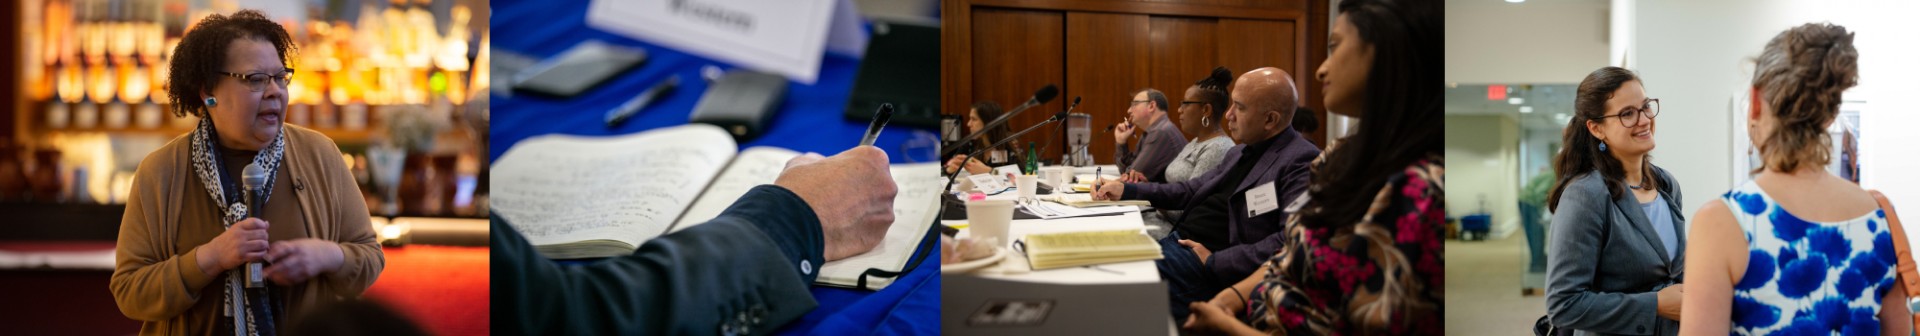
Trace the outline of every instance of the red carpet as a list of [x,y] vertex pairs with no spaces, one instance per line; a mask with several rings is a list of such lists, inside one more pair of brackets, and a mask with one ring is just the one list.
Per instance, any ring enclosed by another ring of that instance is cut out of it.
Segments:
[[485,247],[461,247],[418,245],[384,249],[386,267],[375,284],[365,293],[365,297],[378,301],[401,312],[424,329],[436,335],[486,335],[490,333],[490,278],[489,249]]

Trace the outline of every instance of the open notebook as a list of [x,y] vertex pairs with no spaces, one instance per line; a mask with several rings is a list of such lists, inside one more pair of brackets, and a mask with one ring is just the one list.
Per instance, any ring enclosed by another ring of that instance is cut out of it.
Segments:
[[[558,259],[595,258],[630,254],[648,240],[695,226],[716,217],[748,190],[758,185],[773,183],[787,161],[801,153],[774,147],[755,147],[736,152],[736,144],[728,133],[715,126],[694,124],[619,136],[595,137],[548,135],[526,139],[509,149],[492,165],[491,206],[546,257]],[[872,252],[824,264],[815,283],[853,287],[868,268],[898,272],[907,264],[934,221],[940,182],[937,163],[892,166],[891,174],[899,190],[894,202],[896,219],[883,240]],[[892,282],[893,278],[868,277],[868,288],[879,289]]]

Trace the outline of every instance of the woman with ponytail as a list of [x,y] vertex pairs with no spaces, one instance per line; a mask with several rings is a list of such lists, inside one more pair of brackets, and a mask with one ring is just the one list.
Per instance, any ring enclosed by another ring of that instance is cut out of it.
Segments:
[[1549,194],[1548,205],[1552,214],[1547,254],[1547,316],[1538,322],[1579,335],[1633,334],[1638,335],[1677,335],[1682,286],[1680,277],[1686,248],[1684,218],[1680,216],[1681,192],[1671,174],[1650,163],[1660,100],[1647,97],[1639,77],[1631,70],[1607,66],[1589,74],[1578,86],[1574,104],[1575,113],[1563,131],[1563,149],[1555,159],[1555,174],[1561,177]]
[[1852,44],[1854,35],[1839,25],[1805,24],[1780,33],[1770,41],[1756,61],[1747,116],[1750,140],[1763,161],[1753,178],[1697,210],[1691,235],[1698,244],[1690,253],[1681,329],[1687,334],[1796,335],[1841,333],[1848,335],[1910,335],[1912,326],[1903,283],[1895,280],[1896,255],[1885,214],[1872,194],[1824,169],[1831,158],[1827,130],[1838,114],[1843,92],[1857,83],[1857,53]]

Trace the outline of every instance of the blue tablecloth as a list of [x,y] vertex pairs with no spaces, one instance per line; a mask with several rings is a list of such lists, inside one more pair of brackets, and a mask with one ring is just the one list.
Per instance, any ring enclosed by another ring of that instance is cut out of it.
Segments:
[[[522,95],[491,98],[490,156],[496,158],[522,139],[545,134],[614,135],[687,124],[691,110],[707,87],[700,74],[700,68],[711,64],[731,71],[733,65],[590,28],[584,22],[588,1],[493,1],[491,19],[492,47],[498,52],[504,50],[535,57],[553,56],[575,44],[592,39],[647,49],[650,59],[645,65],[571,99],[560,100]],[[936,256],[880,292],[814,286],[811,291],[821,306],[798,321],[781,328],[781,334],[938,334],[939,291],[938,260]],[[792,82],[785,100],[769,129],[759,138],[740,144],[741,148],[771,146],[830,155],[855,146],[866,128],[866,120],[852,120],[842,117],[860,60],[850,57],[827,54],[817,81],[809,86]],[[674,73],[681,77],[681,87],[617,128],[604,127],[603,114]],[[874,144],[887,151],[893,163],[908,163],[928,155],[907,152],[903,147],[913,137],[937,136],[936,131],[889,125]]]
[[[650,129],[687,124],[692,110],[707,87],[699,70],[710,64],[731,71],[735,66],[591,28],[584,23],[587,1],[505,1],[493,3],[491,48],[536,57],[553,56],[582,41],[593,40],[643,48],[650,54],[647,64],[570,99],[562,100],[522,95],[492,98],[490,156],[496,158],[516,142],[533,136],[549,134],[598,135],[628,134]],[[807,86],[793,81],[782,105],[763,136],[740,144],[740,148],[771,146],[830,155],[855,147],[867,126],[867,120],[853,120],[842,117],[860,61],[855,58],[826,53],[817,82]],[[679,88],[617,128],[604,127],[603,115],[649,87],[677,73],[681,79]],[[902,146],[917,135],[937,137],[937,130],[891,125],[884,130],[874,145],[887,151],[893,163],[912,163]],[[914,152],[923,163],[936,159]]]

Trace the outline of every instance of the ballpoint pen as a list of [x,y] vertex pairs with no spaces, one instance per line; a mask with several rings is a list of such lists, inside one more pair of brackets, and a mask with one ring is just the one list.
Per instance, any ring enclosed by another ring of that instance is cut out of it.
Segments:
[[675,75],[659,83],[607,113],[604,120],[607,127],[616,127],[649,105],[661,96],[670,92],[677,88],[679,77]]
[[868,146],[873,144],[882,129],[889,120],[894,108],[892,104],[888,103],[883,103],[875,113],[867,131],[860,142],[860,146]]

